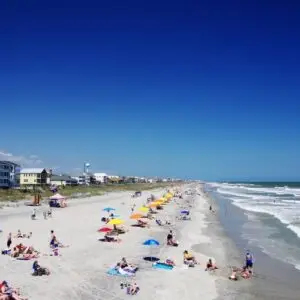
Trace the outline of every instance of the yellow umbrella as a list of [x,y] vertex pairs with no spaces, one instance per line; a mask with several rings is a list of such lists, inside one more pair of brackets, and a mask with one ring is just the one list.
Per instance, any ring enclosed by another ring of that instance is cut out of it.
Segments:
[[136,214],[132,214],[130,217],[130,219],[139,219],[143,217],[145,215],[138,213],[134,213]]
[[150,208],[143,206],[138,209],[143,212],[147,212],[150,210],[148,209]]
[[124,221],[119,219],[113,219],[109,221],[108,224],[111,225],[119,225],[124,223]]

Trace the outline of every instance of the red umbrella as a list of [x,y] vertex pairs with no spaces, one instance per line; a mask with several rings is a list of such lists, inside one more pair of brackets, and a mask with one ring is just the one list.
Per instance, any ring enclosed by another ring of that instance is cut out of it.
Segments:
[[100,232],[108,232],[112,231],[112,229],[107,227],[102,227],[104,228],[101,228],[97,231]]

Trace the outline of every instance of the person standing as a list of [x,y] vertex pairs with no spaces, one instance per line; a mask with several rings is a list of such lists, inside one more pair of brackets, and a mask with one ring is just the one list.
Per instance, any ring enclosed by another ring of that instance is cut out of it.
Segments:
[[9,233],[7,240],[7,247],[9,250],[12,243],[12,233]]
[[248,250],[245,257],[245,267],[251,272],[252,272],[253,266],[253,256]]

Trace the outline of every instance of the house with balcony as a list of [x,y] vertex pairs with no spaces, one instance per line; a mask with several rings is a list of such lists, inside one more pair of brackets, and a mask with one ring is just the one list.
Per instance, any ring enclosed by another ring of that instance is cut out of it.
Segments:
[[0,161],[0,188],[9,188],[17,186],[16,174],[19,172],[20,166],[20,165],[10,161]]
[[48,174],[45,168],[22,168],[20,172],[20,183],[21,187],[27,187],[44,186],[48,184]]

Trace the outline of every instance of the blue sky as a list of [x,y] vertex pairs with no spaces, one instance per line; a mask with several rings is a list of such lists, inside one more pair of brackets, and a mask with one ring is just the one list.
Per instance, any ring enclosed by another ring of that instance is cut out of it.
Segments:
[[153,175],[214,180],[300,180],[300,122],[299,118],[300,106],[300,31],[299,6],[296,2],[246,1],[139,1],[117,1],[86,1],[79,3],[72,1],[5,1],[0,12],[1,43],[0,52],[0,87],[1,129],[0,158],[10,157],[26,164],[56,168],[58,172],[66,171],[74,172],[81,168],[84,161],[89,161],[93,171],[105,171],[118,174]]

